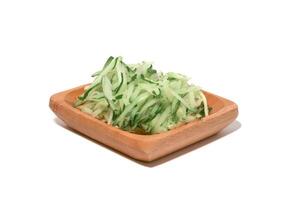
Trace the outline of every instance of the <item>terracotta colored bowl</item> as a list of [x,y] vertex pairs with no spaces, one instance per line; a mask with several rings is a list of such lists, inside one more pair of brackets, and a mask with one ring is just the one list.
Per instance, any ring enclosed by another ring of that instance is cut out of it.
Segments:
[[84,91],[84,85],[72,89],[55,94],[50,99],[50,107],[54,113],[70,127],[95,140],[138,160],[145,161],[152,161],[203,139],[215,134],[227,126],[236,119],[238,112],[237,105],[231,101],[208,92],[205,92],[209,105],[213,108],[210,115],[200,120],[196,120],[164,133],[153,135],[139,135],[131,133],[109,125],[102,121],[92,117],[87,114],[80,111],[72,106],[77,97]]

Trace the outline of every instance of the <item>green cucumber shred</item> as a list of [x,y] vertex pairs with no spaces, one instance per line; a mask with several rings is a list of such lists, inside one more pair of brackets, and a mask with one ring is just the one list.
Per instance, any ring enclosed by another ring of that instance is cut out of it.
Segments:
[[98,119],[103,120],[108,123],[123,130],[138,134],[150,135],[164,132],[194,120],[208,116],[212,108],[208,105],[206,97],[200,88],[194,85],[188,83],[189,79],[184,75],[172,72],[163,74],[154,69],[152,63],[148,62],[143,62],[136,64],[124,64],[122,57],[115,57],[110,56],[105,63],[103,68],[99,71],[93,74],[94,80],[75,101],[74,106],[84,112]]

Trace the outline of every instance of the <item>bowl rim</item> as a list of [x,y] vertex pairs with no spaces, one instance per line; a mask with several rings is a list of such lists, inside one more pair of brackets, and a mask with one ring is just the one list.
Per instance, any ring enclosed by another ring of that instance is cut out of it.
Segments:
[[212,96],[222,103],[222,107],[218,110],[203,118],[197,119],[165,132],[155,134],[151,135],[147,135],[137,134],[123,130],[119,128],[106,123],[106,122],[93,117],[85,113],[74,107],[73,107],[71,99],[72,99],[71,95],[81,90],[89,84],[85,84],[80,86],[52,95],[50,99],[50,105],[51,109],[55,112],[55,105],[63,106],[70,111],[77,115],[79,115],[92,121],[99,124],[99,125],[108,127],[111,131],[116,132],[126,137],[141,141],[145,141],[158,140],[178,134],[183,131],[192,127],[196,124],[205,122],[222,115],[232,110],[237,109],[237,105],[233,102],[229,100],[209,92],[203,90],[205,95]]

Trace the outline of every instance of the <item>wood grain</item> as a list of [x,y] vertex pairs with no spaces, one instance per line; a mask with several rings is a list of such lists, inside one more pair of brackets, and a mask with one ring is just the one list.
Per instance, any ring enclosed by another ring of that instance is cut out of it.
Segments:
[[149,162],[171,153],[182,148],[206,138],[215,134],[227,126],[236,119],[238,112],[238,108],[236,104],[231,101],[208,92],[205,92],[209,105],[213,108],[210,115],[200,120],[196,120],[164,133],[153,135],[139,135],[124,131],[110,125],[109,125],[102,121],[92,117],[87,114],[80,111],[72,106],[75,99],[83,92],[85,84],[78,87],[52,95],[49,104],[53,112],[70,127],[95,140],[121,152],[135,159]]

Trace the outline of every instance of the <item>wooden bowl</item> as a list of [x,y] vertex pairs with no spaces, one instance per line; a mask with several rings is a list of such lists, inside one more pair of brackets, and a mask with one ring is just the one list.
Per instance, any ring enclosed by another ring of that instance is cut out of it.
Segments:
[[200,120],[196,120],[166,132],[160,134],[150,135],[140,135],[131,133],[112,126],[107,124],[103,121],[92,117],[85,113],[73,107],[73,103],[80,94],[84,92],[84,85],[72,89],[55,94],[50,99],[50,107],[54,113],[70,127],[95,140],[121,152],[135,159],[143,161],[152,161],[203,139],[215,134],[227,126],[236,119],[238,112],[238,108],[236,104],[231,101],[208,92],[204,92],[209,104],[212,108],[210,115]]

